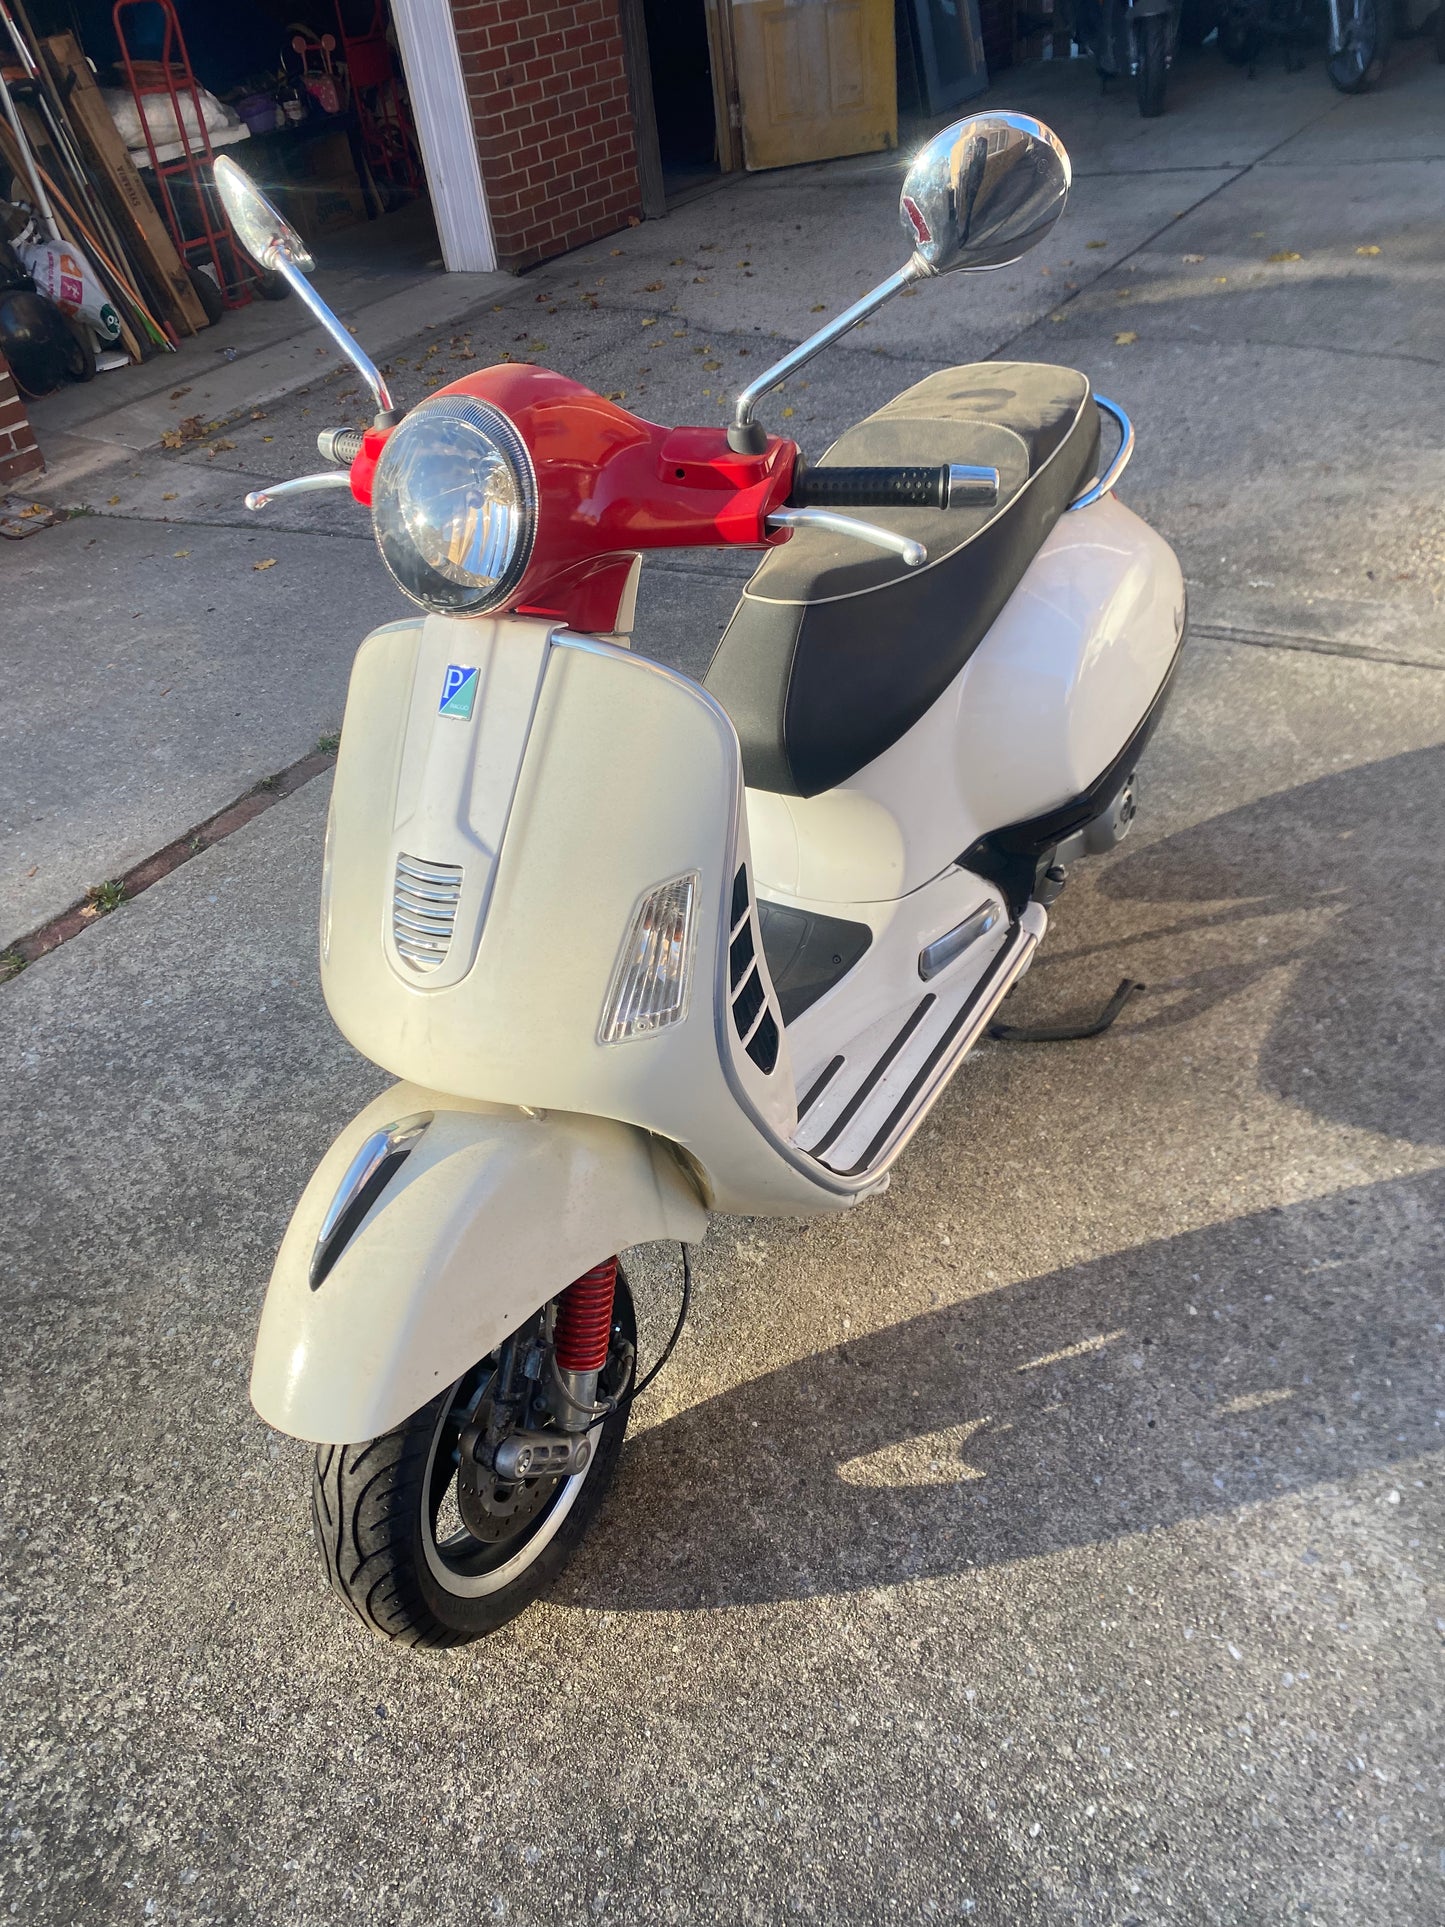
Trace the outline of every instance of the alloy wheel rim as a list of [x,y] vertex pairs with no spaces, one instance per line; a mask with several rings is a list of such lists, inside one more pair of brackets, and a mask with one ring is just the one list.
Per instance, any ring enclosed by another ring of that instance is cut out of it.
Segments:
[[[533,1565],[560,1530],[596,1460],[602,1420],[589,1430],[592,1454],[583,1470],[563,1478],[521,1483],[555,1488],[549,1498],[531,1512],[517,1536],[490,1543],[474,1536],[461,1520],[451,1495],[456,1479],[455,1444],[485,1393],[495,1362],[493,1357],[455,1383],[446,1396],[431,1437],[423,1483],[422,1545],[426,1563],[438,1586],[456,1597],[481,1598],[505,1589]],[[438,1523],[448,1511],[445,1531],[439,1536]]]

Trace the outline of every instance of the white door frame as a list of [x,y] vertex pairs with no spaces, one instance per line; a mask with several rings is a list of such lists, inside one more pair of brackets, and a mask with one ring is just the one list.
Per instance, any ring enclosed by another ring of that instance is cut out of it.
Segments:
[[491,271],[497,268],[496,250],[474,136],[472,114],[457,50],[455,23],[449,0],[391,0],[391,8],[446,269],[452,272]]

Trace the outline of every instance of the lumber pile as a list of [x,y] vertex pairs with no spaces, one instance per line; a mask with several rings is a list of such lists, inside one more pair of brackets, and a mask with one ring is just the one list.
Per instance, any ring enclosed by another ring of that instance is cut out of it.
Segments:
[[[181,336],[197,334],[209,320],[193,280],[128,152],[77,39],[67,32],[42,38],[33,33],[24,0],[0,0],[0,235],[13,271],[17,260],[30,270],[40,294],[61,304],[72,332],[96,346],[122,348],[132,361],[175,349]],[[41,262],[61,261],[71,274],[66,293],[42,279]],[[82,304],[73,291],[82,281],[87,291]]]

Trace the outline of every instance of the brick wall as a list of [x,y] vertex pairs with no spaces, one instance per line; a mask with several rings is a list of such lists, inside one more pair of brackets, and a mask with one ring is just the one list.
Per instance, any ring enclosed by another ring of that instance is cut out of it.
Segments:
[[452,0],[461,64],[472,108],[477,145],[500,265],[518,270],[624,226],[640,212],[640,189],[617,0]]
[[0,490],[17,481],[23,476],[43,469],[43,459],[8,365],[0,355]]

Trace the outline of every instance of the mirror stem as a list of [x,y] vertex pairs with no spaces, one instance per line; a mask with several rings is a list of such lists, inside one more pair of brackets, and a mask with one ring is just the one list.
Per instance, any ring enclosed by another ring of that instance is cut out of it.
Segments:
[[905,265],[824,326],[763,373],[737,395],[728,436],[729,447],[738,453],[763,454],[767,440],[765,428],[753,418],[758,402],[834,342],[915,281],[926,277],[932,272],[916,253]]
[[384,378],[344,325],[313,289],[306,276],[280,247],[267,249],[267,265],[279,272],[363,378],[371,391],[379,414],[396,416],[395,404]]

